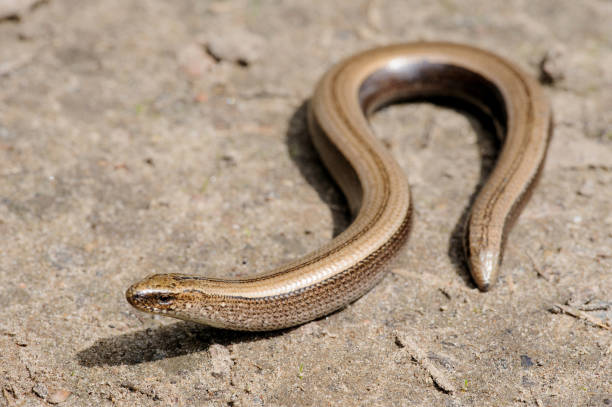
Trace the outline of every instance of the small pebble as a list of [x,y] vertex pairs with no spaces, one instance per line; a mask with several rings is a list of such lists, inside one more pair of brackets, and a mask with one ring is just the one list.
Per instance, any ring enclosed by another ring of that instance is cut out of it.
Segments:
[[564,79],[565,75],[564,69],[567,65],[567,62],[564,57],[564,51],[559,47],[547,52],[539,62],[539,79],[542,84],[548,85],[552,85]]
[[177,59],[180,67],[186,75],[193,79],[200,77],[211,68],[214,64],[204,50],[199,44],[192,43],[186,46],[178,52]]
[[588,179],[582,185],[578,191],[578,195],[586,197],[590,197],[594,195],[595,191],[595,185],[593,181],[594,180]]
[[48,390],[46,386],[42,383],[37,383],[32,389],[33,392],[39,397],[43,399],[45,399],[48,395]]
[[263,50],[265,46],[265,41],[259,36],[253,33],[242,30],[231,30],[233,31],[207,38],[203,41],[206,51],[216,62],[227,61],[242,67],[246,67],[260,59]]
[[534,364],[532,360],[529,356],[525,355],[520,355],[521,362],[521,366],[525,368],[528,368],[533,366]]
[[50,391],[47,401],[51,404],[57,404],[65,402],[71,394],[71,392],[65,389],[56,389],[58,390],[54,390]]

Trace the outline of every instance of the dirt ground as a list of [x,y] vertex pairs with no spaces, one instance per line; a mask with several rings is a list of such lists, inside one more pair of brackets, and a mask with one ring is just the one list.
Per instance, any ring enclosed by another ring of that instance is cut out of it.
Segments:
[[[0,1],[0,382],[0,406],[152,406],[612,406],[612,2],[606,0],[330,1],[277,0],[157,1]],[[316,248],[348,225],[346,204],[317,159],[306,130],[304,109],[318,77],[340,58],[377,45],[417,40],[448,40],[480,46],[511,59],[544,82],[554,110],[554,134],[542,180],[510,236],[498,286],[481,294],[469,279],[459,255],[462,218],[473,192],[494,158],[496,146],[479,122],[459,111],[425,103],[394,106],[374,115],[373,125],[409,175],[416,213],[409,241],[381,284],[349,307],[317,321],[286,331],[262,334],[235,333],[140,313],[124,301],[126,287],[152,272],[179,272],[218,276],[245,276],[274,267]]]

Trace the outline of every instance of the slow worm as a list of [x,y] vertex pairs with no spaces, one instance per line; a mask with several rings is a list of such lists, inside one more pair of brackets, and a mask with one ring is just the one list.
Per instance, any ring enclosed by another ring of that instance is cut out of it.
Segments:
[[503,144],[494,168],[475,200],[466,227],[465,249],[467,262],[475,282],[482,291],[488,290],[496,281],[506,236],[530,192],[543,164],[548,144],[551,112],[543,91],[536,81],[513,64],[491,53],[464,45],[424,42],[378,48],[355,55],[341,62],[328,71],[320,81],[309,104],[308,121],[313,142],[324,163],[346,196],[354,219],[349,227],[326,245],[302,258],[269,272],[240,280],[219,279],[180,274],[155,274],[131,286],[125,294],[129,303],[140,310],[229,329],[258,331],[273,330],[298,325],[330,313],[358,299],[382,279],[385,273],[385,264],[406,241],[411,222],[411,199],[406,177],[394,159],[372,132],[367,117],[374,111],[386,105],[403,99],[439,96],[449,97],[473,105],[492,117]]

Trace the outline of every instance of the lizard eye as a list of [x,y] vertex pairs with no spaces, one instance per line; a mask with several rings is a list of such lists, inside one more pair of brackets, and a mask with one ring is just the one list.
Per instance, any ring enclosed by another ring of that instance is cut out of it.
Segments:
[[157,299],[158,303],[162,305],[169,305],[173,303],[174,298],[172,295],[162,294],[164,295],[159,295]]

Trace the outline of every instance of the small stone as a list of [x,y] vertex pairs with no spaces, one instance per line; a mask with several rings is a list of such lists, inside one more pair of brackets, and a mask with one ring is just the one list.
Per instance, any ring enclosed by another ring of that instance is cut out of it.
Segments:
[[525,387],[531,387],[535,385],[535,382],[531,381],[528,377],[529,376],[523,376],[522,379],[522,385]]
[[65,402],[71,394],[71,392],[65,389],[56,389],[58,390],[54,390],[50,391],[47,401],[51,404],[57,404]]
[[14,17],[22,18],[38,1],[39,0],[7,0],[0,2],[0,19],[4,19]]
[[242,30],[233,30],[224,34],[208,38],[202,41],[209,56],[213,58],[216,62],[227,61],[242,67],[247,67],[254,62],[260,59],[262,51],[265,46],[265,41],[259,36],[253,33]]
[[530,357],[526,355],[520,355],[521,362],[521,366],[525,368],[533,367],[534,363]]
[[39,397],[43,399],[45,399],[48,395],[48,390],[46,386],[42,383],[37,383],[32,389],[33,392]]
[[548,85],[552,85],[564,79],[565,75],[564,71],[567,64],[564,56],[565,52],[560,48],[557,48],[547,51],[538,64],[539,66],[539,79],[542,84]]
[[594,195],[595,193],[595,184],[592,179],[587,179],[582,185],[578,191],[578,195],[586,197],[590,197]]
[[197,78],[201,76],[210,69],[213,63],[204,50],[199,44],[192,43],[187,45],[178,52],[177,59],[180,67],[186,75],[193,79]]

